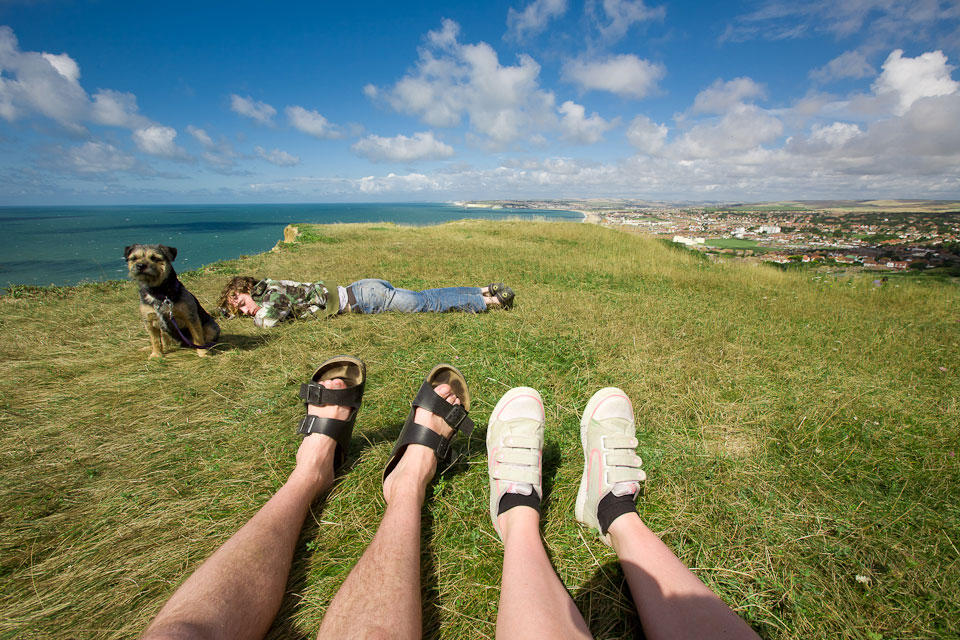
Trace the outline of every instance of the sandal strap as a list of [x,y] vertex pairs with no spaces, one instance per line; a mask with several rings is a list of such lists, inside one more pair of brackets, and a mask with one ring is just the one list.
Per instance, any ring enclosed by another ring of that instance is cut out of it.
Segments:
[[348,406],[357,410],[361,405],[364,388],[364,383],[342,389],[329,389],[315,382],[301,383],[299,396],[306,404],[319,405],[333,405]]
[[459,430],[466,435],[471,435],[475,423],[468,417],[468,413],[461,405],[451,404],[438,395],[429,381],[424,381],[412,403],[412,407],[421,407],[434,414],[443,418],[454,431]]
[[305,436],[312,434],[323,434],[328,436],[339,442],[345,434],[349,434],[352,430],[353,424],[352,420],[346,421],[330,418],[326,418],[313,415],[308,415],[301,419],[297,428],[297,433]]

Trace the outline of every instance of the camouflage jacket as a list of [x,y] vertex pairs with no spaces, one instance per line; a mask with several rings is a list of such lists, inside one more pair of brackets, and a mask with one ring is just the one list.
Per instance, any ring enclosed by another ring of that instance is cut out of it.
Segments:
[[276,280],[264,279],[257,283],[250,295],[262,306],[254,317],[254,323],[260,327],[272,327],[282,321],[292,318],[300,319],[312,316],[328,317],[337,314],[340,306],[337,285],[322,282],[304,283],[285,280]]

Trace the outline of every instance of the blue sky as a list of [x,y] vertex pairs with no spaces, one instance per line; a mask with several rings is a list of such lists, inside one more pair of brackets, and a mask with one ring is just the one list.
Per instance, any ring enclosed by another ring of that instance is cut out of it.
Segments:
[[834,0],[709,3],[626,0],[530,0],[455,3],[83,2],[0,0],[0,205],[73,204],[394,201],[442,201],[462,199],[611,197],[690,201],[852,198],[960,198],[960,2],[931,0]]

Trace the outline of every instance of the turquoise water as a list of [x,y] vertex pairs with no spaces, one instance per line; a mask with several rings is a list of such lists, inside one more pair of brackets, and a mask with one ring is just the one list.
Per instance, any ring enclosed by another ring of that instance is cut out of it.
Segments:
[[453,205],[429,203],[386,204],[217,205],[38,207],[0,207],[0,288],[12,284],[51,285],[70,285],[83,282],[126,278],[123,247],[137,243],[161,243],[179,249],[175,265],[178,272],[195,269],[215,261],[270,250],[282,237],[282,229],[291,222],[316,223],[388,222],[413,225],[431,225],[457,219],[472,218],[492,219],[538,217],[554,220],[579,221],[582,215],[571,211],[465,209]]

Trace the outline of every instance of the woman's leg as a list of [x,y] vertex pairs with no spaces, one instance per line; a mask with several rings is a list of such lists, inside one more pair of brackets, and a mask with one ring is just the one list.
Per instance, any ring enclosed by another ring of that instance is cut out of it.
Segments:
[[[297,453],[297,464],[287,481],[267,503],[188,578],[171,597],[145,632],[144,638],[220,638],[229,639],[262,638],[269,628],[281,604],[297,540],[310,505],[318,496],[330,488],[334,479],[333,458],[336,442],[325,434],[311,434],[304,439]],[[307,410],[312,414],[340,419],[349,417],[349,408],[327,405],[320,407],[310,405]],[[345,388],[342,379],[320,383],[331,388]]]
[[487,303],[480,287],[457,287],[430,289],[422,291],[395,288],[387,281],[376,279],[366,279],[355,282],[350,285],[361,311],[365,313],[399,312],[403,313],[461,311],[478,313],[487,309]]
[[504,542],[504,556],[501,591],[496,634],[498,639],[517,639],[538,638],[547,639],[588,638],[592,637],[581,614],[551,566],[540,536],[538,511],[530,507],[517,506],[499,515],[498,522]]
[[688,638],[692,640],[707,638],[758,639],[757,634],[717,596],[692,573],[654,533],[642,521],[637,513],[627,513],[615,519],[608,528],[611,541],[620,561],[647,638],[651,640]]

